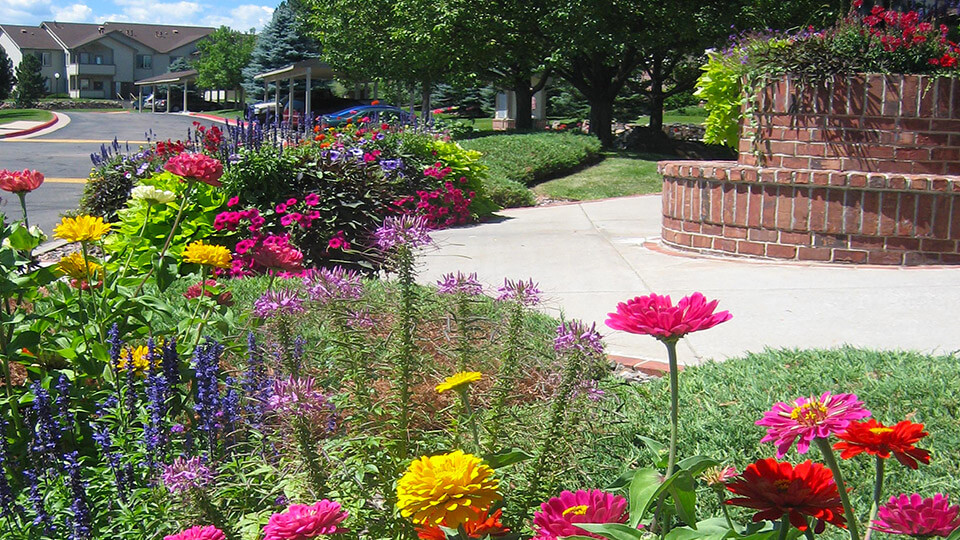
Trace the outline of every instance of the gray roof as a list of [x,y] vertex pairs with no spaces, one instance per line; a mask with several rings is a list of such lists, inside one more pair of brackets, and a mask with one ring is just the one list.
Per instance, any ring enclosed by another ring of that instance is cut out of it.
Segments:
[[108,22],[101,24],[45,22],[41,24],[52,33],[70,49],[75,48],[110,34],[119,34],[138,42],[160,53],[166,53],[200,39],[212,33],[216,29],[208,27],[157,25],[116,22]]
[[0,27],[0,32],[7,35],[20,49],[49,49],[56,50],[61,49],[60,45],[43,28],[35,26],[22,26],[18,25],[2,24]]
[[134,85],[143,85],[158,84],[173,83],[188,82],[194,80],[198,74],[198,70],[193,69],[184,71],[170,72],[136,81],[135,81]]

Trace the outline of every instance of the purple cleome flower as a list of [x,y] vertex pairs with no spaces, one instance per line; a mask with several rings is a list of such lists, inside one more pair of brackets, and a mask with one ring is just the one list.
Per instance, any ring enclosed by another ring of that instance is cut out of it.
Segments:
[[554,348],[557,353],[563,353],[574,349],[583,352],[592,352],[598,354],[603,354],[603,347],[600,334],[596,330],[596,324],[594,323],[589,327],[581,321],[576,320],[565,322],[556,328],[557,336],[554,341]]
[[317,411],[328,411],[331,406],[328,402],[325,395],[318,389],[314,387],[314,378],[305,378],[291,377],[284,380],[274,380],[272,394],[268,400],[268,409],[280,415],[293,414],[297,415]]
[[483,288],[478,280],[476,272],[466,275],[458,271],[456,274],[450,273],[443,275],[437,283],[438,287],[438,294],[448,294],[452,295],[461,294],[467,296],[476,296],[482,294]]
[[499,295],[496,299],[499,301],[515,301],[525,306],[532,306],[538,304],[541,300],[540,296],[542,293],[538,288],[538,284],[529,279],[526,281],[520,280],[516,281],[505,279],[503,286],[498,289]]
[[267,319],[275,316],[284,315],[292,315],[304,312],[303,301],[295,291],[282,289],[275,291],[269,291],[263,295],[254,302],[254,312],[256,316],[262,319]]
[[194,489],[200,489],[210,484],[213,480],[213,473],[210,468],[204,465],[199,457],[188,458],[178,457],[170,465],[165,465],[161,478],[163,483],[172,494],[182,494]]
[[360,275],[352,270],[346,270],[339,265],[329,269],[323,268],[316,272],[312,276],[304,278],[304,284],[308,295],[311,300],[325,302],[332,300],[350,300],[362,298],[363,292],[363,284]]
[[419,216],[404,215],[402,216],[389,216],[385,218],[382,225],[375,231],[374,236],[377,244],[382,251],[388,251],[397,246],[403,245],[412,249],[430,244],[433,240],[430,236],[426,218]]

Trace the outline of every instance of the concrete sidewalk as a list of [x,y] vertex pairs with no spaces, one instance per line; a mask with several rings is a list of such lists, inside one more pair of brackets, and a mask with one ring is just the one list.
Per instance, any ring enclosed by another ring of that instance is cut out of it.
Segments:
[[731,311],[734,319],[717,327],[690,335],[681,342],[678,355],[682,364],[696,364],[708,359],[722,359],[772,347],[830,348],[845,344],[878,349],[904,349],[945,354],[960,349],[960,267],[893,268],[814,265],[807,263],[782,263],[687,256],[650,248],[660,234],[660,196],[653,195],[548,207],[505,210],[501,221],[432,233],[440,248],[423,254],[420,282],[434,282],[441,274],[452,271],[477,272],[482,282],[495,289],[505,277],[513,279],[532,277],[544,292],[544,310],[553,315],[595,321],[605,338],[609,354],[647,360],[665,361],[665,348],[653,338],[612,331],[603,324],[605,315],[626,299],[652,292],[671,295],[674,301],[695,291],[720,301],[719,308]]

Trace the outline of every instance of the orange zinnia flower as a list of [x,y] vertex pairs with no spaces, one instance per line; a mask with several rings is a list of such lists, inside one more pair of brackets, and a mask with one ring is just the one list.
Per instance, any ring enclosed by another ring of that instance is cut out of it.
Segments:
[[[475,539],[485,538],[490,535],[494,537],[504,535],[510,532],[510,529],[506,527],[501,523],[502,513],[502,509],[497,510],[491,514],[487,511],[473,510],[478,513],[478,519],[469,521],[463,524],[464,530],[468,538]],[[438,527],[418,527],[417,532],[419,540],[446,540],[446,534]]]
[[867,421],[848,424],[846,431],[836,434],[842,441],[834,444],[834,449],[842,451],[841,456],[845,460],[864,452],[886,459],[893,455],[902,464],[912,469],[918,469],[918,461],[928,464],[930,460],[930,453],[926,450],[914,447],[915,443],[929,434],[923,431],[924,425],[904,420],[893,426],[888,427],[873,419]]

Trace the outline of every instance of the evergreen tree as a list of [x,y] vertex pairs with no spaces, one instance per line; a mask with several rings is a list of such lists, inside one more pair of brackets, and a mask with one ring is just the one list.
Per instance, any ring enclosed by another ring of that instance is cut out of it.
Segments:
[[17,108],[33,108],[44,93],[44,82],[41,72],[41,62],[38,56],[31,54],[26,54],[21,61],[16,70],[16,76],[17,82],[13,95]]
[[169,64],[168,68],[168,72],[172,73],[173,72],[187,71],[193,69],[193,67],[188,60],[184,57],[180,57],[173,62]]
[[0,48],[0,100],[4,100],[10,97],[10,94],[15,81],[14,73],[12,63],[3,48]]
[[262,31],[257,37],[249,63],[243,70],[243,87],[247,93],[253,96],[263,96],[263,82],[253,80],[254,75],[282,67],[301,60],[319,55],[319,46],[303,31],[292,6],[285,0],[274,11],[271,21],[265,25]]

